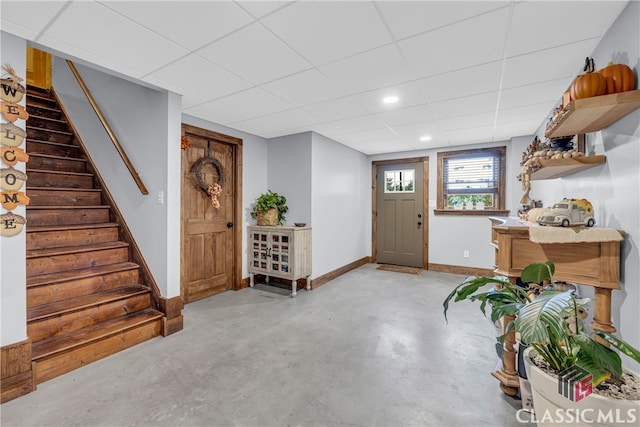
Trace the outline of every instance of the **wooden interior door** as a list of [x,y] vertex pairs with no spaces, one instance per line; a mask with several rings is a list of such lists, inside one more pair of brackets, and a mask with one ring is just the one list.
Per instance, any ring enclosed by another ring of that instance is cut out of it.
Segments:
[[427,237],[426,176],[425,172],[427,163],[423,158],[402,162],[385,161],[375,163],[374,226],[375,260],[380,263],[427,268]]
[[48,53],[31,47],[27,47],[26,85],[34,86],[45,89],[50,89],[52,85],[51,68],[51,55]]
[[[181,252],[181,295],[185,303],[217,294],[224,291],[238,288],[241,274],[240,266],[241,262],[238,257],[241,246],[241,229],[235,224],[241,224],[239,204],[241,197],[239,171],[239,160],[241,156],[241,140],[187,125],[182,125],[182,135],[187,137],[191,147],[182,151]],[[222,191],[218,197],[219,207],[214,206],[211,198],[202,187],[220,182]],[[194,174],[200,172],[200,185]],[[212,158],[216,160],[201,161],[203,158]]]

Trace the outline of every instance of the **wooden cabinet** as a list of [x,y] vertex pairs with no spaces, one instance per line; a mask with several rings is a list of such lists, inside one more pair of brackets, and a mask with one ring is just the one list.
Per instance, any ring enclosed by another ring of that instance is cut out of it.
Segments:
[[292,281],[292,298],[297,295],[297,280],[305,277],[307,284],[306,289],[311,290],[309,278],[311,274],[311,227],[265,226],[248,226],[249,240],[249,264],[250,286],[254,287],[254,274],[265,275],[267,283],[270,277],[276,277]]

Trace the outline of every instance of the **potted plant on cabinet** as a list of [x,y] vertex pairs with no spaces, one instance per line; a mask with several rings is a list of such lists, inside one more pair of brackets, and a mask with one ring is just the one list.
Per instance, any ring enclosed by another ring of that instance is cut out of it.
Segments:
[[283,225],[285,220],[285,216],[288,211],[287,201],[285,197],[275,192],[268,190],[267,192],[262,194],[256,199],[251,212],[251,217],[257,220],[257,225],[266,225],[270,226]]
[[[515,315],[513,327],[530,347],[524,352],[523,359],[532,388],[536,419],[539,426],[570,424],[581,425],[611,425],[636,422],[640,416],[640,378],[638,374],[628,370],[623,370],[620,355],[601,343],[605,341],[640,364],[640,352],[622,340],[606,332],[596,332],[602,342],[584,333],[579,313],[580,305],[572,290],[564,291],[545,289],[534,299],[519,287],[499,278],[470,278],[454,289],[444,302],[445,318],[449,302],[465,300],[481,301],[481,309],[484,313],[488,302],[491,306],[491,318],[497,320],[502,315]],[[522,280],[537,283],[553,280],[554,264],[548,261],[527,266],[522,273]],[[478,293],[479,288],[490,283],[497,283],[501,289]]]

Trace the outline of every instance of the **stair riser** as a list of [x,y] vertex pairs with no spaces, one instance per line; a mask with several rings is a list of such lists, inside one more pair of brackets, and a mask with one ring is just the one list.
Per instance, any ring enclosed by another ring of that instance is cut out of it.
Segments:
[[68,157],[77,158],[79,154],[79,147],[72,145],[67,145],[63,146],[39,142],[31,140],[27,140],[27,146],[26,144],[27,152],[30,154],[38,153],[43,154],[56,155],[62,157]]
[[52,99],[45,99],[37,98],[33,97],[28,94],[27,93],[26,103],[27,105],[32,106],[41,106],[51,108],[56,108],[56,102]]
[[52,231],[32,232],[28,232],[26,239],[26,250],[57,248],[60,247],[87,245],[97,243],[117,241],[119,237],[118,226],[106,228],[59,230]]
[[76,160],[72,158],[66,158],[64,159],[41,157],[32,154],[29,159],[29,163],[28,165],[30,169],[37,169],[61,171],[73,172],[77,172],[81,173],[86,172],[86,162],[80,159]]
[[28,215],[27,219],[30,226],[70,225],[79,224],[93,224],[105,222],[109,222],[109,208],[105,207],[88,209],[83,209],[81,206],[76,209],[67,209],[61,210],[53,208],[51,209],[37,209],[39,210],[28,209]]
[[45,187],[68,188],[93,188],[93,175],[75,175],[55,174],[44,172],[30,170],[28,173],[28,186],[33,187]]
[[73,135],[68,133],[50,132],[44,129],[39,129],[30,127],[30,125],[27,125],[27,135],[29,139],[33,139],[43,141],[55,142],[60,143],[71,143],[73,140]]
[[31,117],[35,116],[39,116],[57,120],[62,120],[62,113],[60,110],[56,110],[37,105],[32,105],[28,104],[26,108]]
[[37,115],[29,116],[29,125],[35,127],[53,130],[59,130],[66,131],[68,130],[68,126],[66,122],[48,118],[46,117],[41,117]]
[[28,189],[28,196],[30,199],[30,206],[94,206],[102,204],[101,197],[101,192],[97,191],[77,191],[52,190],[40,189]]
[[68,351],[37,360],[34,369],[34,382],[38,384],[66,373],[135,345],[143,342],[160,335],[161,329],[161,321],[157,320],[136,328],[128,330],[100,341],[83,346],[74,351]]
[[61,314],[57,316],[39,320],[27,322],[27,334],[32,341],[36,341],[73,331],[101,322],[151,307],[151,297],[149,292],[143,294],[135,295],[115,301],[105,303],[74,312]]
[[117,288],[124,285],[140,283],[138,269],[129,270],[74,280],[27,288],[27,298],[28,308],[76,297]]
[[128,261],[128,248],[120,248],[101,250],[71,254],[65,254],[46,257],[28,258],[26,262],[26,269],[28,277],[39,275],[76,269],[86,268],[94,266],[114,264]]

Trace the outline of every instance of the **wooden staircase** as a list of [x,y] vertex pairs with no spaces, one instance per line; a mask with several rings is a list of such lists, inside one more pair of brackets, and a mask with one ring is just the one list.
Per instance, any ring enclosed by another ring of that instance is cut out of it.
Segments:
[[27,208],[26,246],[27,306],[27,332],[32,344],[32,355],[34,384],[40,383],[162,334],[162,313],[157,310],[157,301],[150,287],[144,285],[139,265],[133,262],[129,244],[122,240],[120,227],[98,184],[98,180],[91,171],[81,146],[76,144],[73,133],[62,110],[48,91],[28,86],[26,102],[30,116],[27,122],[27,151],[29,155],[27,188],[30,204]]

